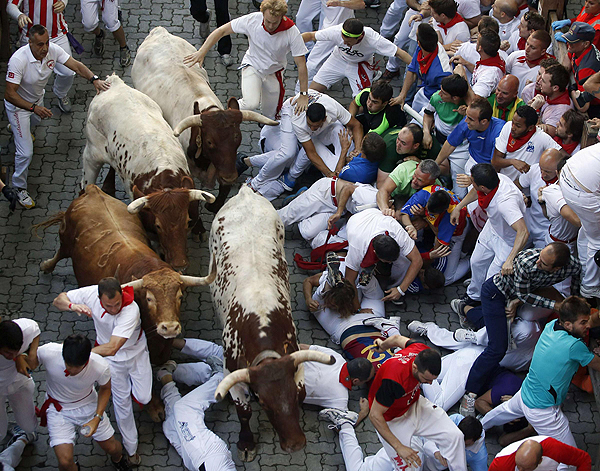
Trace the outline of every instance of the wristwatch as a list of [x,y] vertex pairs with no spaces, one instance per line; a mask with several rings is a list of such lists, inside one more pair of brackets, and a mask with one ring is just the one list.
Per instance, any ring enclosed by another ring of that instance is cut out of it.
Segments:
[[306,91],[302,92],[302,91],[298,93],[302,96],[307,96],[308,94],[308,92]]
[[99,80],[99,76],[97,75],[93,75],[89,80],[89,82],[93,84],[95,82],[93,81]]
[[96,413],[93,418],[99,418],[101,422],[103,420],[103,416],[101,415]]

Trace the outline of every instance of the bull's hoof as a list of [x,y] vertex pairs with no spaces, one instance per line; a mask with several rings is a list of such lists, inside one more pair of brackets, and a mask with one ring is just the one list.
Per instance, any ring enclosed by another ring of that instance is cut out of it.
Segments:
[[52,273],[54,269],[54,265],[52,264],[52,260],[46,260],[40,263],[40,268],[43,273],[47,274]]
[[238,456],[241,462],[250,462],[254,460],[256,456],[256,448],[251,450],[247,449],[242,450],[238,448]]
[[218,205],[214,203],[208,203],[204,205],[206,209],[214,214],[215,214],[221,209],[222,205],[223,204]]

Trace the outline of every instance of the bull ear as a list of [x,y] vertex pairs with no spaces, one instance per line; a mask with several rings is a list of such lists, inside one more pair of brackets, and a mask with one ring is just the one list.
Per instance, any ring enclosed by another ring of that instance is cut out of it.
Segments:
[[239,104],[236,98],[235,97],[231,97],[228,99],[227,106],[228,109],[239,110]]
[[194,189],[194,183],[193,179],[189,176],[184,176],[181,181],[181,184],[182,188],[193,189]]
[[141,192],[137,186],[138,185],[134,185],[132,188],[132,191],[134,199],[137,199],[145,196],[144,193]]

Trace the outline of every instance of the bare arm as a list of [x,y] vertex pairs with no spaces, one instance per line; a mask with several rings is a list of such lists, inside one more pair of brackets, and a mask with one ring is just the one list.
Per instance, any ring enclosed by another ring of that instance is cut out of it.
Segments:
[[104,357],[110,356],[114,356],[118,351],[126,342],[128,339],[123,337],[111,336],[110,341],[107,343],[96,346],[91,351]]
[[[68,68],[72,70],[82,77],[89,81],[94,75],[92,71],[86,66],[81,62],[69,57],[69,59],[63,64]],[[97,92],[109,90],[110,84],[103,80],[99,79],[92,82]]]
[[402,49],[398,48],[397,49],[395,56],[399,59],[401,60],[408,65],[409,64],[410,64],[412,60],[412,56]]
[[20,86],[19,84],[15,84],[7,81],[4,96],[5,100],[17,107],[29,111],[33,108],[33,113],[34,113],[41,118],[48,118],[52,116],[52,112],[47,108],[29,102],[23,99],[17,92]]
[[526,162],[516,159],[511,159],[507,158],[505,153],[501,152],[497,149],[494,149],[494,152],[491,163],[498,172],[503,168],[506,168],[512,166],[520,172],[523,173],[528,173],[530,166]]
[[350,104],[348,110],[352,116],[353,117],[355,117],[359,112],[362,107],[359,107],[356,103],[354,99],[353,99]]
[[363,0],[328,0],[326,6],[329,7],[344,7],[349,9],[356,10],[365,9],[366,6]]
[[[300,92],[305,93],[308,91],[308,77],[306,61],[306,57],[303,55],[301,56],[294,56],[294,60],[296,64],[298,71],[298,77],[300,88]],[[308,106],[308,95],[304,94],[299,96],[294,103],[296,105],[294,111],[297,116],[306,110]]]
[[336,174],[328,168],[325,164],[322,159],[318,154],[312,140],[301,143],[301,144],[305,150],[308,157],[315,167],[327,177],[332,177]]
[[316,274],[306,278],[303,282],[303,294],[307,305],[310,311],[313,312],[319,307],[319,303],[312,299],[312,290],[319,285],[319,281],[321,273]]
[[404,278],[399,286],[402,291],[406,292],[411,283],[412,283],[418,274],[423,264],[423,260],[416,246],[412,250],[407,256],[408,259],[411,263]]
[[560,212],[561,216],[574,226],[580,228],[581,226],[581,222],[579,218],[575,212],[566,204],[561,207]]
[[513,273],[513,262],[516,256],[522,251],[526,244],[529,237],[529,232],[526,225],[525,220],[521,218],[513,224],[511,226],[517,233],[513,247],[509,255],[503,265],[501,271],[502,275],[508,275]]
[[404,103],[407,95],[410,88],[416,80],[417,76],[414,72],[407,71],[405,79],[403,84],[402,89],[399,95],[391,100],[390,101],[390,105],[398,105],[402,106]]
[[398,348],[402,349],[406,347],[407,342],[411,340],[411,338],[400,335],[394,335],[384,340],[378,339],[375,340],[375,344],[379,353],[384,351],[393,349]]
[[440,165],[453,153],[456,148],[457,147],[451,146],[447,140],[443,145],[436,159],[436,164]]
[[352,133],[352,137],[356,151],[361,152],[362,141],[364,133],[363,128],[359,121],[353,116],[346,125],[346,126],[350,131]]
[[104,385],[99,386],[98,391],[98,401],[97,403],[96,416],[83,426],[89,426],[91,430],[88,436],[92,436],[96,431],[99,424],[101,420],[98,416],[102,417],[110,399],[111,391],[111,382],[110,380]]
[[304,32],[306,33],[302,33],[302,38],[306,44],[306,42],[316,41],[315,34],[315,32]]
[[434,115],[424,111],[423,118],[423,145],[425,149],[431,149],[432,145],[432,132],[434,128],[435,118],[434,120]]
[[208,36],[199,50],[193,54],[186,56],[183,60],[184,64],[190,67],[197,63],[201,68],[203,65],[203,61],[206,55],[213,46],[223,37],[234,33],[230,22],[216,29]]
[[583,86],[584,90],[590,93],[596,97],[600,97],[600,72],[596,73],[587,79]]
[[587,366],[597,371],[600,371],[600,357],[597,355],[595,355],[594,358]]
[[389,202],[391,197],[391,193],[395,190],[397,186],[395,182],[388,176],[382,186],[378,190],[376,198],[377,200],[377,205],[384,215],[394,217],[395,211],[391,207]]
[[71,311],[75,312],[79,315],[83,314],[89,317],[92,317],[92,313],[90,308],[84,304],[73,304],[69,299],[66,292],[58,294],[60,295],[54,299],[53,304],[55,307],[61,311]]
[[34,370],[39,366],[39,360],[37,354],[38,349],[39,345],[39,340],[40,336],[38,335],[32,341],[27,352],[27,362],[29,366],[29,369]]

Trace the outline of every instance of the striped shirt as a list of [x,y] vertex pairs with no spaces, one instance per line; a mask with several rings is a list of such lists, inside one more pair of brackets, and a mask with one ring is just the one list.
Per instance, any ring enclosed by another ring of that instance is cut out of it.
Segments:
[[[53,10],[53,6],[56,0],[9,0],[7,10],[11,17],[18,21],[19,14],[23,13],[32,20],[32,24],[28,24],[25,29],[20,29],[21,36],[29,37],[29,31],[32,25],[40,24],[48,30],[51,39],[56,38],[68,32],[67,24],[64,18],[63,12],[57,14]],[[62,0],[65,5],[67,5],[67,0]],[[22,11],[18,9],[22,5]]]
[[571,293],[575,295],[579,293],[581,273],[582,269],[579,260],[572,255],[567,265],[554,272],[543,271],[536,266],[542,248],[525,250],[519,253],[513,263],[513,274],[509,275],[496,274],[493,279],[496,286],[505,296],[508,302],[517,298],[524,303],[553,310],[555,301],[533,293],[537,288],[550,287],[572,276]]

